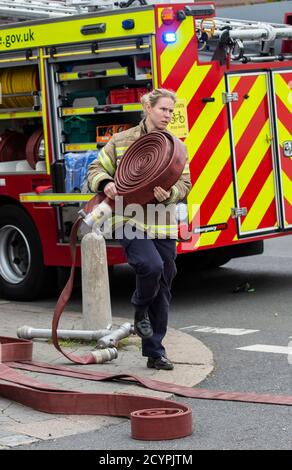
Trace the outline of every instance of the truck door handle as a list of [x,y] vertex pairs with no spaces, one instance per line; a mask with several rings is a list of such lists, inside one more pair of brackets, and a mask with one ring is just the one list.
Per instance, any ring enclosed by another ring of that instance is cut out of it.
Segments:
[[292,157],[292,141],[284,141],[282,145],[283,149],[284,157],[286,157],[288,158]]

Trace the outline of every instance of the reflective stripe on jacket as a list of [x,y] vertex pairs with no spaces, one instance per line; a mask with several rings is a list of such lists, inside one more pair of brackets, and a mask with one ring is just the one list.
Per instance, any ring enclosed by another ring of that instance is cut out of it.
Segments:
[[[112,217],[109,223],[115,227],[123,223],[136,224],[137,229],[142,230],[156,237],[165,236],[172,238],[177,238],[177,222],[175,208],[175,204],[186,199],[188,193],[191,187],[188,158],[187,162],[177,182],[172,186],[170,197],[166,200],[160,203],[167,207],[169,216],[162,215],[163,224],[157,215],[149,218],[149,213],[153,213],[153,208],[149,211],[149,207],[143,206],[143,215],[139,210],[140,215],[131,217],[127,216]],[[89,189],[93,192],[98,192],[100,183],[105,180],[110,180],[114,181],[114,176],[116,169],[129,146],[139,138],[147,133],[144,120],[142,120],[139,125],[119,133],[114,134],[110,141],[106,144],[100,152],[97,159],[89,166],[88,173],[88,183]]]

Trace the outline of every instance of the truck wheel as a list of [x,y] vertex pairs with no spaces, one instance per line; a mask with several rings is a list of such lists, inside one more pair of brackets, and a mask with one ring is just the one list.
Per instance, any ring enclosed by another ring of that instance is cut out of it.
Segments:
[[32,300],[37,298],[44,294],[50,284],[50,278],[51,271],[43,265],[43,256],[41,244],[37,231],[30,217],[19,207],[11,205],[0,206],[0,291],[1,295],[8,299],[17,300]]

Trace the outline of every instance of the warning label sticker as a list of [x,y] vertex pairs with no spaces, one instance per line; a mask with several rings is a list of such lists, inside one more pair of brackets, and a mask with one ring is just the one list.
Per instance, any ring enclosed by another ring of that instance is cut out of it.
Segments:
[[175,105],[173,115],[171,121],[167,127],[168,130],[178,138],[186,138],[189,130],[188,125],[187,107],[185,99],[178,99]]

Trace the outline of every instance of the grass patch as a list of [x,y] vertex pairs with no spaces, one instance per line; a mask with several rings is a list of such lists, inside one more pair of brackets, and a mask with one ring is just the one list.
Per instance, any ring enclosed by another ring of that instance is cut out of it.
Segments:
[[[83,345],[95,347],[97,343],[96,341],[88,341],[80,339],[59,339],[59,341],[58,341],[60,346],[66,348],[75,348],[79,346],[85,346]],[[54,343],[52,341],[52,339],[48,339],[48,343],[50,344]]]

